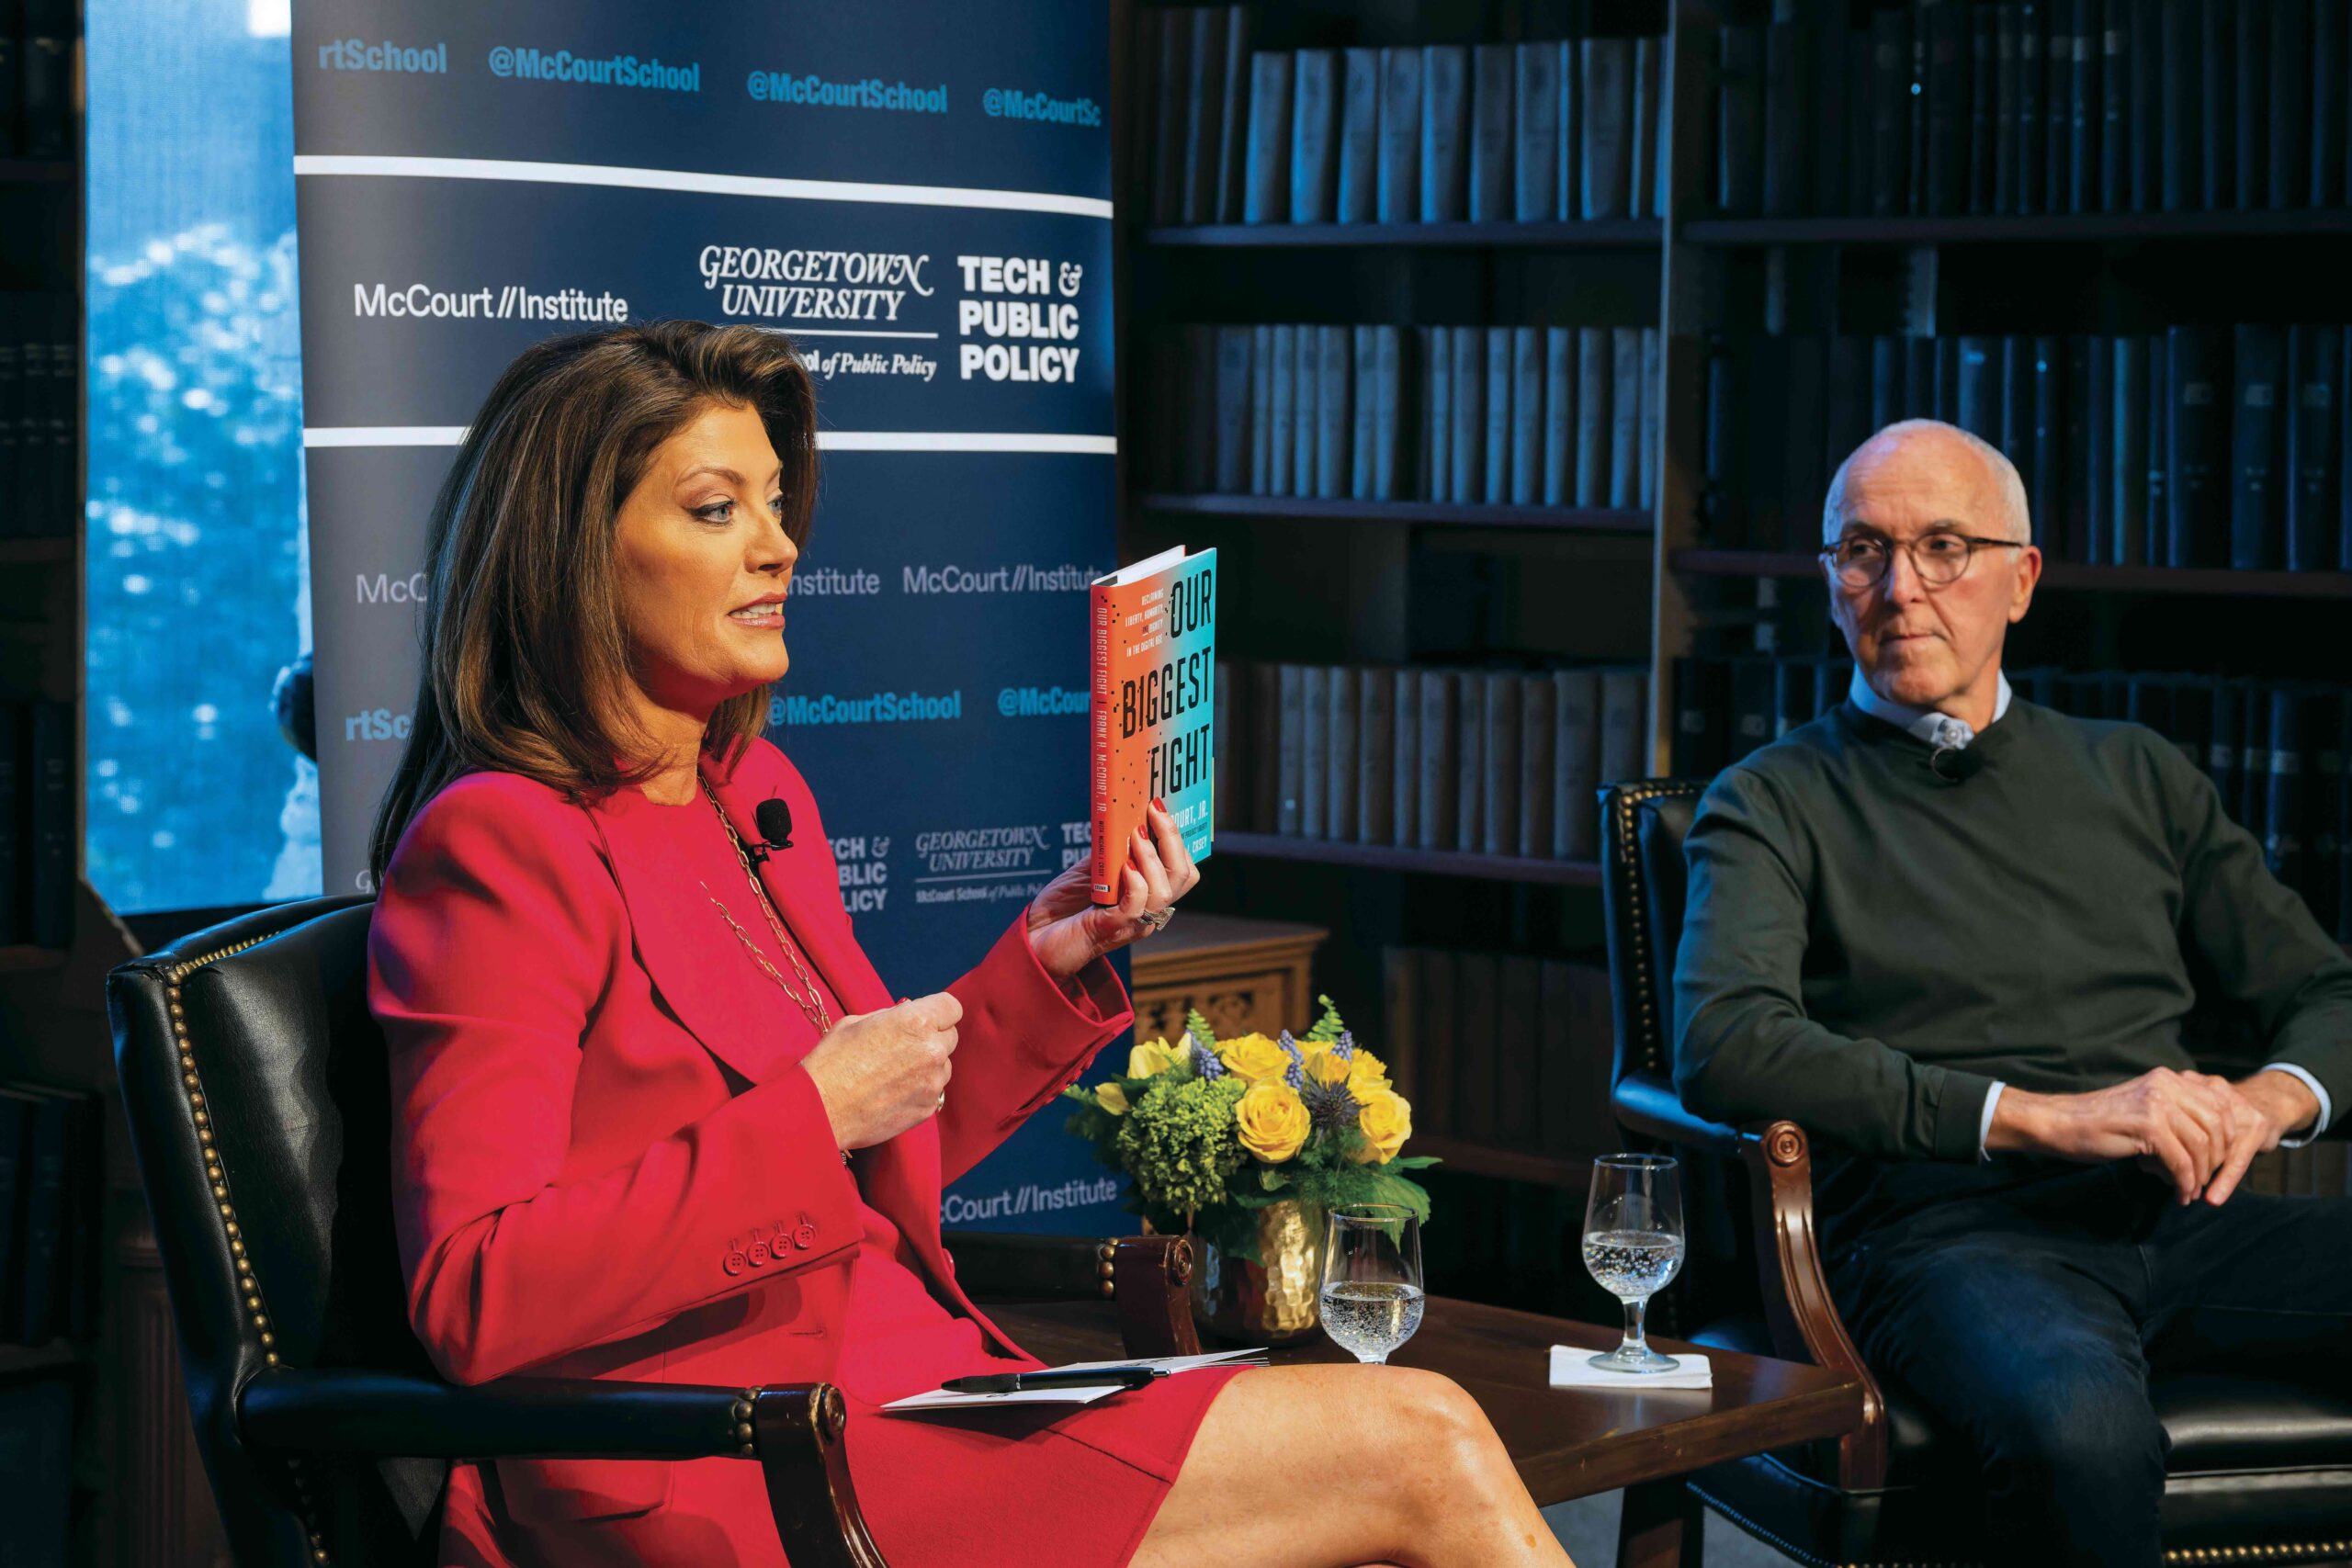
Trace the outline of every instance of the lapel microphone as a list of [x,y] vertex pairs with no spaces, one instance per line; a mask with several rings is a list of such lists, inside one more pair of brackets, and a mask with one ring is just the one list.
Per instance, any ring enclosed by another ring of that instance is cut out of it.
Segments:
[[1984,756],[1978,749],[1938,745],[1928,761],[1931,772],[1943,782],[1957,785],[1982,772],[1985,764]]
[[791,848],[792,818],[788,803],[781,797],[772,797],[758,803],[754,812],[755,824],[763,839],[763,850],[787,850]]

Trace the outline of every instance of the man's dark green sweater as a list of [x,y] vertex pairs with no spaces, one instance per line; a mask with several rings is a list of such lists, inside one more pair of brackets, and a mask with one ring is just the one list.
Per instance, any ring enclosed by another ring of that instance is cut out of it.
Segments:
[[1996,1079],[2032,1091],[2072,1093],[2110,1086],[2160,1066],[2194,1069],[2182,1022],[2201,991],[2245,1003],[2268,1046],[2263,1060],[2299,1065],[2324,1086],[2337,1119],[2352,1102],[2352,963],[2267,866],[2254,837],[2228,818],[2211,784],[2169,742],[2137,724],[2078,720],[2019,699],[1970,744],[1982,771],[1956,784],[1935,774],[1928,744],[1847,704],[1725,771],[1707,792],[1689,837],[1690,899],[1674,981],[1677,1087],[1690,1111],[1727,1122],[1785,1116],[1852,1154],[1900,1160],[1976,1161],[1984,1101]]

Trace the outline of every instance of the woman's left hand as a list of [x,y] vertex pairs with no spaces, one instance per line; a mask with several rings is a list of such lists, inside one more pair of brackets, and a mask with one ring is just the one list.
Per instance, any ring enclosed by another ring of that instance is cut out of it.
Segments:
[[1200,878],[1171,816],[1157,799],[1146,807],[1146,822],[1129,837],[1126,862],[1121,872],[1122,898],[1116,905],[1102,906],[1092,903],[1091,863],[1085,860],[1069,868],[1040,892],[1027,909],[1027,935],[1042,967],[1058,978],[1068,978],[1101,954],[1127,944],[1157,928],[1143,916],[1169,910]]

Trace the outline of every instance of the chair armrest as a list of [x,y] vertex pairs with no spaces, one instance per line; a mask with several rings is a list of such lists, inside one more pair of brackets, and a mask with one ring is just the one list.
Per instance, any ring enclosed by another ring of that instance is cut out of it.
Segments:
[[1195,1255],[1190,1237],[1157,1235],[1098,1238],[952,1231],[945,1233],[958,1282],[976,1302],[1109,1300],[1116,1306],[1125,1354],[1140,1358],[1199,1354],[1200,1347],[1191,1311],[1190,1287]]
[[888,1568],[862,1518],[841,1440],[848,1412],[840,1392],[828,1382],[734,1390],[717,1386],[519,1378],[458,1386],[419,1377],[365,1371],[286,1369],[265,1372],[247,1382],[238,1400],[239,1425],[248,1442],[284,1452],[368,1457],[689,1459],[740,1456],[761,1462],[781,1545],[797,1568]]
[[1839,1481],[1847,1490],[1872,1490],[1883,1484],[1887,1461],[1887,1425],[1883,1395],[1842,1323],[1826,1281],[1814,1222],[1809,1141],[1800,1126],[1785,1120],[1745,1125],[1736,1134],[1748,1176],[1761,1295],[1777,1355],[1852,1375],[1862,1387],[1862,1419],[1859,1428],[1839,1439]]
[[1684,1109],[1673,1086],[1659,1074],[1639,1068],[1626,1071],[1611,1090],[1611,1108],[1618,1122],[1626,1128],[1672,1145],[1702,1149],[1725,1156],[1738,1155],[1745,1140],[1751,1136],[1735,1128],[1695,1116]]

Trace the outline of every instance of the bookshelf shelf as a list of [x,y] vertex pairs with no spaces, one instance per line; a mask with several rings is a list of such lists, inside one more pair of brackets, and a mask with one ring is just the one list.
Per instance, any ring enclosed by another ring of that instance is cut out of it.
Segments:
[[1664,236],[1663,223],[1657,218],[1536,222],[1517,221],[1311,224],[1229,224],[1151,227],[1143,231],[1143,241],[1148,245],[1248,249],[1363,247],[1634,250],[1661,247]]
[[74,558],[75,541],[71,538],[39,538],[35,539],[0,539],[0,565],[71,563]]
[[1412,501],[1376,502],[1227,494],[1148,492],[1135,498],[1144,511],[1163,514],[1292,520],[1325,520],[1420,525],[1448,525],[1513,528],[1646,536],[1651,529],[1650,514],[1644,510],[1498,505],[1465,505]]
[[74,160],[9,157],[0,157],[0,186],[33,184],[67,184],[80,177],[78,164]]
[[28,945],[0,945],[0,974],[32,972],[61,967],[68,955],[65,950]]
[[1524,858],[1445,851],[1430,851],[1272,834],[1220,830],[1216,837],[1216,852],[1251,858],[1277,859],[1489,880],[1580,886],[1599,886],[1601,868],[1595,863]]
[[[2272,571],[2095,565],[2051,560],[2045,564],[2041,586],[2053,589],[2165,592],[2258,597],[2352,599],[2352,573]],[[1716,549],[1687,549],[1671,552],[1668,564],[1674,570],[1691,576],[1813,577],[1820,570],[1817,558],[1807,555]]]
[[1677,237],[1690,244],[1730,247],[1832,244],[1905,246],[1978,243],[2047,243],[2352,236],[2352,209],[2269,209],[2250,210],[1929,217],[1841,217],[1697,220],[1682,224]]
[[85,1358],[84,1348],[74,1341],[60,1338],[37,1346],[0,1345],[0,1377],[79,1364]]
[[1589,1157],[1551,1155],[1488,1145],[1439,1134],[1417,1134],[1407,1145],[1407,1154],[1435,1156],[1444,1162],[1437,1168],[1529,1183],[1582,1190],[1589,1184],[1591,1162]]

